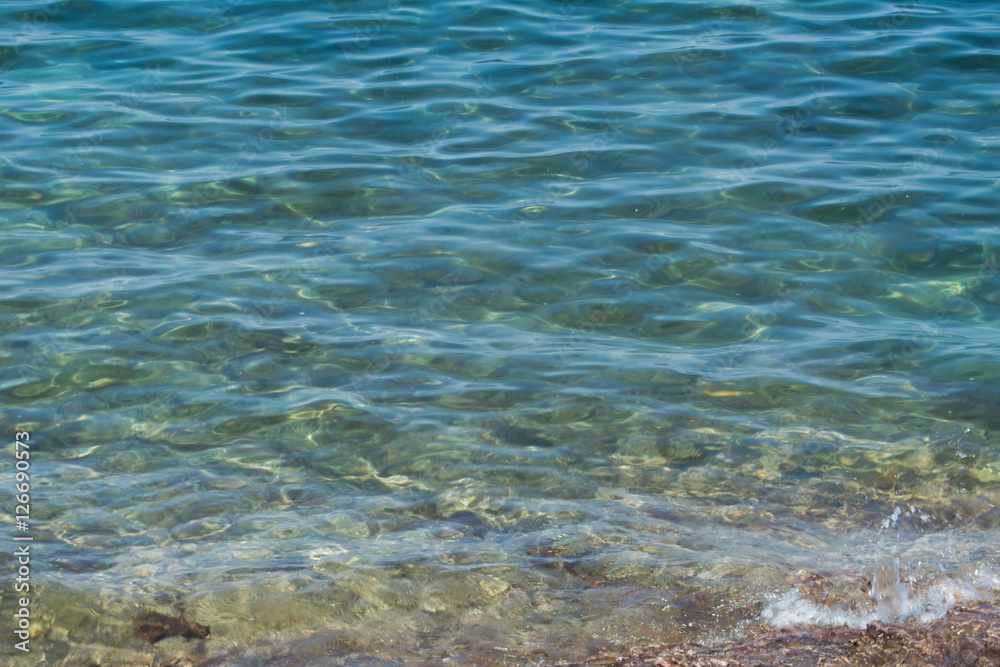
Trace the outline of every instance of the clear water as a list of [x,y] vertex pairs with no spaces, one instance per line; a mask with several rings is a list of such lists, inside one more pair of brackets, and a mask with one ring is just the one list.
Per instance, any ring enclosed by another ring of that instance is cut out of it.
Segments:
[[[997,589],[1000,489],[1000,227],[1000,11],[990,2],[630,2],[321,1],[13,0],[3,3],[0,39],[0,391],[11,462],[15,427],[32,436],[33,660],[150,664],[150,656],[231,661],[283,654],[308,663],[345,655],[372,665],[421,660],[490,665],[552,662],[635,644],[735,636],[759,620],[844,622],[874,614],[900,578],[942,602]],[[819,572],[884,577],[856,609],[798,604],[798,583]],[[146,609],[184,616],[212,627],[209,641],[140,645],[131,635],[132,619]]]

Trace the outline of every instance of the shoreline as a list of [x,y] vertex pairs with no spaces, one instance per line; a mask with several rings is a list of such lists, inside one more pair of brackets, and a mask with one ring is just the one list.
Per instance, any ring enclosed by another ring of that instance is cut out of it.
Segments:
[[[750,614],[760,619],[736,636],[711,640],[659,643],[609,650],[596,649],[585,658],[558,658],[544,645],[498,656],[494,647],[472,641],[464,645],[429,645],[385,651],[373,646],[363,651],[342,642],[334,633],[291,627],[259,636],[249,644],[198,623],[211,620],[197,614],[171,617],[155,612],[134,610],[120,617],[120,629],[131,635],[113,643],[71,643],[60,663],[65,667],[88,667],[106,664],[122,665],[168,664],[192,667],[217,667],[234,664],[280,665],[287,667],[314,665],[363,665],[367,667],[429,667],[433,665],[551,665],[558,667],[749,667],[774,664],[789,667],[812,665],[967,665],[977,667],[1000,664],[1000,595],[992,590],[979,598],[958,598],[945,614],[930,621],[915,613],[910,620],[895,622],[874,620],[860,626],[800,623],[768,625],[760,611]],[[803,581],[796,594],[833,612],[858,611],[858,605],[871,606],[868,593],[871,577],[815,574]],[[710,623],[711,603],[703,599],[688,619],[706,626]],[[382,649],[392,646],[391,637],[385,636]]]
[[604,653],[581,662],[558,662],[558,667],[747,667],[770,664],[792,667],[823,665],[897,665],[911,667],[948,665],[978,667],[1000,664],[1000,598],[984,599],[959,603],[940,619],[923,623],[888,623],[875,620],[862,629],[843,627],[834,628],[810,625],[771,629],[759,624],[757,636],[711,645],[688,643],[638,647],[619,653]]

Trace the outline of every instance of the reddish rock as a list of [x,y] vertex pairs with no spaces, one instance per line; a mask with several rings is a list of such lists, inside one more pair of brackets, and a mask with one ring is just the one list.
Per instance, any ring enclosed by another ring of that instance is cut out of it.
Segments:
[[200,639],[207,637],[210,632],[210,627],[194,622],[188,621],[180,617],[173,617],[157,612],[146,612],[137,617],[134,633],[136,639],[152,644],[171,636],[179,636],[189,639],[195,638]]
[[865,629],[831,628],[808,626],[769,630],[758,625],[759,635],[753,638],[711,646],[686,643],[634,648],[624,653],[598,655],[582,663],[571,663],[577,667],[757,667],[763,665],[781,665],[785,667],[807,667],[841,665],[911,667],[937,667],[941,665],[975,667],[1000,666],[1000,600],[979,600],[957,605],[944,617],[934,622],[900,624],[877,622],[870,623]]

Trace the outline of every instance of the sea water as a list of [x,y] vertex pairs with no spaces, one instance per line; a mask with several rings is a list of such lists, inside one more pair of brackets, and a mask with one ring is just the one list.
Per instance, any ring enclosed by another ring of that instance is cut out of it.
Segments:
[[[15,0],[3,3],[0,39],[0,419],[8,440],[4,487],[13,491],[16,429],[30,434],[31,518],[17,536],[31,537],[31,654],[23,659],[123,665],[172,660],[403,661],[514,665],[577,658],[634,644],[736,637],[759,621],[857,623],[879,617],[913,620],[997,588],[1000,258],[997,175],[1000,170],[1000,12],[987,1],[653,2],[297,1]],[[136,617],[150,610],[211,626],[209,639],[143,645],[132,636]],[[16,610],[14,541],[3,552],[3,617]]]

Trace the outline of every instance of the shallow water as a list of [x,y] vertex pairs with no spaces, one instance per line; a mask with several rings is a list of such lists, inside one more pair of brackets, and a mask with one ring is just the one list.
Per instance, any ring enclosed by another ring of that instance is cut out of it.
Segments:
[[[250,662],[273,650],[307,663],[335,655],[382,665],[417,659],[484,665],[552,662],[633,644],[732,637],[756,622],[860,622],[873,614],[941,614],[955,599],[997,591],[1000,483],[1000,236],[996,224],[1000,162],[1000,12],[987,3],[926,0],[879,7],[847,2],[694,3],[320,2],[237,0],[197,3],[72,0],[4,3],[0,87],[1,408],[13,461],[15,427],[32,433],[33,659],[149,664],[149,654]],[[132,638],[132,619],[149,608],[211,625],[210,640],[142,646]],[[799,587],[811,577],[879,575],[884,596],[806,605]]]

